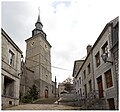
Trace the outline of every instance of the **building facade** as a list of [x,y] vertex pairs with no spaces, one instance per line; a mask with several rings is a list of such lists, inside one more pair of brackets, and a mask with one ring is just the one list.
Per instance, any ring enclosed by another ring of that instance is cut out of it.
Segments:
[[1,88],[2,102],[2,106],[18,105],[19,103],[19,92],[20,80],[21,68],[21,64],[22,52],[19,48],[8,35],[2,28],[1,31],[1,39],[2,43],[1,41],[2,46],[1,44],[2,49],[1,58],[2,58],[1,63]]
[[79,101],[80,106],[88,106],[86,105],[90,106],[87,104],[90,104],[90,100],[91,102],[93,98],[92,93],[93,93],[95,89],[93,88],[95,88],[94,85],[94,80],[93,71],[92,56],[91,52],[92,46],[88,45],[87,48],[87,56],[80,67],[74,78],[76,86],[75,85],[76,89],[77,98]]
[[50,49],[51,51],[51,46],[47,40],[46,37],[46,35],[42,29],[43,26],[40,20],[40,15],[38,15],[38,19],[35,25],[36,28],[32,31],[32,37],[31,37],[24,41],[26,41],[26,51],[25,66],[31,70],[34,71],[34,81],[33,81],[34,83],[37,87],[39,93],[38,97],[41,98],[45,98],[52,97],[53,93],[52,95],[52,81],[51,64],[51,56]]
[[[79,70],[75,78],[75,76],[74,75],[74,80],[76,84],[76,91],[79,97],[79,99],[81,98],[85,99],[83,101],[81,100],[86,108],[89,109],[114,109],[112,110],[118,109],[118,63],[119,65],[118,56],[118,50],[119,52],[118,43],[118,24],[119,22],[118,17],[106,24],[105,28],[103,30],[94,44],[92,48],[88,47],[87,47],[89,52],[85,60]],[[82,78],[82,81],[79,80]]]
[[84,61],[85,60],[76,60],[74,63],[73,73],[72,76],[74,77],[73,80],[73,85],[75,89],[76,87],[76,95],[78,95],[79,91],[78,87],[79,89],[78,85],[79,84],[80,87],[81,85],[79,83],[81,82],[77,82],[82,80],[82,76],[78,75],[80,76],[78,79],[77,74],[78,72]]
[[[106,109],[110,109],[115,110],[113,109],[118,109],[118,75],[118,48],[118,24],[119,22],[118,17],[108,23],[103,30],[98,39],[94,45],[93,52],[93,59],[94,71],[95,85],[95,89],[98,90],[99,94],[99,97],[104,98],[106,107]],[[101,57],[105,54],[106,54],[106,60],[102,59],[105,57]],[[114,46],[115,44],[115,49],[113,48]]]
[[[112,56],[110,51],[111,45],[111,27],[110,23],[108,23],[103,30],[93,47],[93,60],[94,72],[95,88],[98,92],[99,96],[99,98],[103,99],[105,104],[104,104],[106,109],[115,109],[116,94],[115,87],[114,83],[115,83],[114,79],[113,68],[113,64],[111,63],[106,62],[106,64],[103,60],[101,56],[105,53],[107,54],[107,57],[110,62],[112,62]],[[111,104],[108,103],[112,102],[111,103]]]

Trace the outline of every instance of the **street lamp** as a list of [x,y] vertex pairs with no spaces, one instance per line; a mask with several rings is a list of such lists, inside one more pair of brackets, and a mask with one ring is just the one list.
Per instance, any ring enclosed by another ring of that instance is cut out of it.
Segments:
[[113,66],[113,62],[112,61],[108,61],[107,59],[108,57],[108,53],[103,53],[101,56],[104,62],[106,63],[107,62],[112,63]]

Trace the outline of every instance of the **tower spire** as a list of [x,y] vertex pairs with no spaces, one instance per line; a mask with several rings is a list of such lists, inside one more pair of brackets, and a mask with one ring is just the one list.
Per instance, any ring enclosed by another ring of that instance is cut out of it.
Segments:
[[38,7],[38,18],[37,22],[41,22],[40,19],[40,7]]
[[38,18],[36,24],[35,22],[35,27],[36,27],[32,32],[32,36],[36,35],[40,33],[44,36],[43,37],[47,38],[46,37],[46,35],[43,30],[42,31],[43,26],[40,19],[40,7],[38,7]]

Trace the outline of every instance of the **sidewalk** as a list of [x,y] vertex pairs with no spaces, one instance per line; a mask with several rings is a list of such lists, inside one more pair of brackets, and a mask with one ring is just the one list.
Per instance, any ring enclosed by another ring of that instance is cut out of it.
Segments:
[[63,105],[51,104],[27,104],[23,105],[19,105],[14,107],[3,109],[6,110],[80,110],[80,107],[75,107]]

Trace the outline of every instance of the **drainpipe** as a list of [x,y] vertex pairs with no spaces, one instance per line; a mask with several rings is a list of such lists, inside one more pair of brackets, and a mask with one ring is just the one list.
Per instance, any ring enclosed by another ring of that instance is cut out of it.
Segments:
[[55,77],[55,99],[56,97],[56,75]]

